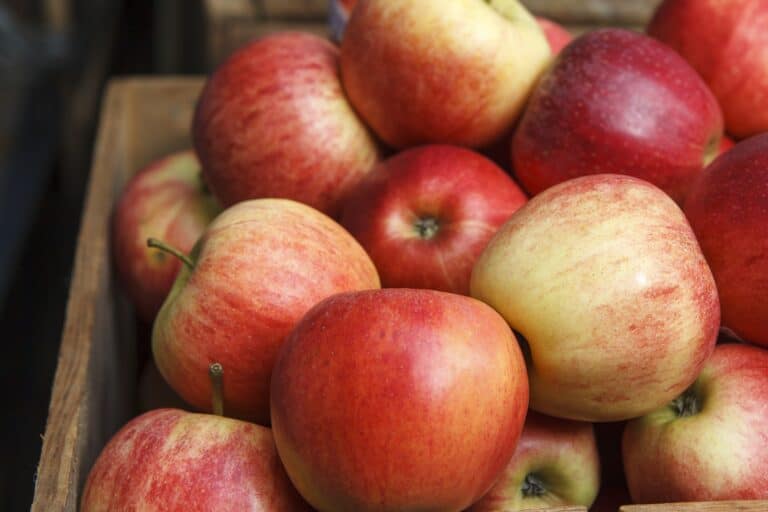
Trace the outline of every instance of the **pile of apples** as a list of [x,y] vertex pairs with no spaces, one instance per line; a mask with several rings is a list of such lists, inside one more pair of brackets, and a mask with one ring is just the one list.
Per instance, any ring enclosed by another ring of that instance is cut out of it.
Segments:
[[138,173],[123,191],[113,222],[115,266],[140,317],[152,324],[152,358],[163,378],[195,413],[167,407],[141,414],[117,433],[104,449],[87,477],[81,510],[508,511],[560,505],[606,506],[619,503],[768,498],[768,3],[762,0],[665,0],[644,33],[612,28],[597,30],[566,42],[562,28],[534,17],[516,0],[360,0],[354,7],[340,45],[306,33],[288,32],[264,37],[238,50],[211,75],[198,101],[192,127],[194,150],[169,156]]

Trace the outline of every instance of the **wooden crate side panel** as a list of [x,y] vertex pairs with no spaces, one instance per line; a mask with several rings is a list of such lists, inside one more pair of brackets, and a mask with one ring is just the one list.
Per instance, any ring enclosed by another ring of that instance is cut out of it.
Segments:
[[[113,199],[112,175],[110,165],[112,154],[119,146],[119,127],[115,114],[123,107],[119,87],[110,87],[104,105],[94,159],[93,171],[87,197],[80,233],[61,344],[36,482],[32,511],[77,510],[77,489],[83,477],[81,468],[91,460],[105,440],[100,434],[106,424],[119,422],[119,418],[93,413],[95,405],[101,403],[88,388],[89,375],[104,364],[96,358],[105,355],[95,347],[95,343],[111,342],[107,339],[114,330],[110,324],[113,320],[111,313],[112,295],[109,283],[109,266],[105,256],[107,252],[107,234],[106,223]],[[101,388],[94,391],[101,394],[118,393],[114,390]]]

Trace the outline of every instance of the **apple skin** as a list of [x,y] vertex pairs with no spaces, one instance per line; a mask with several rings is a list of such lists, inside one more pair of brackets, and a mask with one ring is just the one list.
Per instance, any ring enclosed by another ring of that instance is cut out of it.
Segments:
[[470,508],[468,512],[503,512],[574,505],[590,507],[598,493],[600,485],[600,464],[593,424],[556,418],[529,411],[515,453],[497,483],[482,499]]
[[718,99],[724,114],[726,131],[739,140],[768,130],[768,49],[768,4],[763,0],[730,0],[726,1],[678,0],[666,0],[659,5],[647,28],[647,33],[673,48],[685,58],[700,74]]
[[359,0],[351,13],[341,46],[341,69],[343,83],[352,103],[371,128],[390,146],[398,148],[434,143],[481,147],[495,141],[517,118],[534,84],[551,59],[548,43],[533,16],[516,0],[456,0],[449,2],[442,0]]
[[524,360],[512,332],[496,311],[469,297],[431,290],[385,289],[335,295],[318,304],[300,321],[282,348],[273,373],[271,400],[273,430],[278,451],[291,480],[305,499],[319,511],[340,511],[463,510],[489,490],[513,454],[526,415],[528,392]]
[[152,322],[169,292],[180,267],[180,261],[161,251],[146,246],[148,237],[161,238],[184,252],[190,251],[206,227],[221,210],[214,198],[206,191],[202,181],[200,165],[193,151],[181,151],[167,156],[154,162],[137,172],[123,188],[113,214],[111,230],[112,257],[119,280],[140,319],[148,323]]
[[718,156],[719,156],[733,148],[735,145],[735,141],[731,138],[726,135],[721,140],[718,151]]
[[278,458],[270,429],[238,420],[211,415],[190,413],[176,409],[157,409],[136,417],[115,434],[99,455],[87,478],[80,508],[80,512],[138,510],[180,511],[233,510],[266,510],[278,512],[311,511],[291,485]]
[[282,199],[260,199],[241,202],[225,210],[211,223],[193,252],[194,270],[183,267],[154,324],[152,339],[154,359],[159,371],[170,385],[186,402],[203,411],[211,411],[211,388],[208,375],[209,365],[218,361],[224,368],[223,388],[225,414],[268,425],[270,375],[280,345],[298,320],[316,303],[335,293],[379,287],[379,280],[374,266],[362,247],[341,226],[320,212],[298,202]]
[[192,126],[194,145],[203,165],[206,183],[226,207],[246,199],[269,197],[287,198],[305,203],[332,216],[336,215],[344,196],[377,162],[380,153],[377,143],[348,102],[342,87],[338,67],[339,49],[328,41],[312,34],[288,31],[264,37],[239,49],[211,75],[199,99]]
[[549,19],[539,16],[534,17],[542,30],[549,44],[552,54],[556,55],[574,39],[571,33],[561,25]]
[[765,234],[768,223],[768,132],[742,141],[712,163],[697,182],[685,204],[685,211],[714,275],[720,296],[723,325],[735,333],[739,338],[768,347],[768,280],[768,238]]
[[470,282],[471,295],[493,306],[527,342],[527,357],[532,409],[546,414],[583,421],[618,421],[642,415],[670,401],[694,381],[716,342],[720,320],[718,297],[714,280],[683,212],[663,191],[649,183],[628,175],[589,175],[561,183],[532,198],[502,226],[476,262]]
[[615,173],[632,175],[651,182],[664,190],[680,203],[694,179],[715,155],[723,132],[722,115],[716,100],[704,82],[682,58],[666,46],[647,36],[628,30],[609,28],[587,33],[576,39],[563,50],[535,89],[513,138],[512,159],[517,179],[531,195],[571,178],[590,174]]
[[[718,345],[686,397],[628,423],[623,438],[623,456],[628,485],[634,503],[759,499],[768,499],[768,350],[740,343]],[[680,401],[685,402],[684,409],[696,401],[698,412],[680,416]]]
[[469,294],[469,280],[473,265],[494,233],[528,198],[505,172],[488,159],[469,149],[445,145],[429,145],[403,151],[381,163],[350,196],[342,214],[341,223],[364,247],[377,267],[383,287],[429,288],[463,294]]

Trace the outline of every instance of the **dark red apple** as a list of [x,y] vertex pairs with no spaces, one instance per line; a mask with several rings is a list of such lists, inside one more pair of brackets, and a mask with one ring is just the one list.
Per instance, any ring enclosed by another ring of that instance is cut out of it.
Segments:
[[720,102],[724,114],[726,131],[738,138],[745,138],[768,130],[768,3],[764,0],[730,0],[726,1],[700,0],[665,0],[658,7],[647,29],[648,34],[660,40],[680,53],[702,76]]
[[497,479],[514,452],[527,410],[528,389],[524,360],[511,329],[493,309],[469,297],[431,290],[387,289],[334,295],[317,305],[297,325],[282,348],[273,372],[271,400],[272,424],[277,448],[289,476],[303,497],[319,511],[379,511],[434,510],[459,512],[482,497]]
[[768,217],[768,132],[740,142],[706,168],[692,190],[685,204],[685,212],[695,233],[716,281],[721,303],[722,324],[741,338],[768,347]]
[[716,156],[722,133],[722,115],[714,96],[696,72],[674,51],[655,40],[642,34],[623,29],[603,29],[584,34],[566,47],[535,89],[513,139],[513,167],[520,182],[529,193],[536,194],[549,187],[572,178],[589,174],[612,173],[627,174],[647,180],[663,189],[678,202],[682,201],[687,191],[706,163]]
[[212,74],[199,100],[193,123],[194,145],[203,165],[206,181],[216,196],[227,206],[246,199],[269,197],[288,198],[305,203],[331,215],[336,215],[341,200],[373,166],[378,158],[377,144],[347,101],[339,76],[338,48],[328,41],[308,33],[282,32],[253,42],[238,50]]
[[159,250],[147,247],[147,238],[153,237],[162,239],[183,251],[189,252],[206,227],[221,209],[203,185],[200,164],[192,151],[184,151],[167,156],[152,163],[135,174],[122,190],[113,215],[111,230],[112,255],[117,275],[142,322],[151,323],[169,292],[180,267],[178,260]]
[[350,197],[343,211],[341,222],[357,239],[370,255],[377,268],[384,287],[428,288],[467,294],[472,267],[487,243],[499,227],[528,199],[510,177],[488,159],[471,150],[445,145],[431,145],[404,151],[383,162],[367,177]]
[[114,512],[130,510],[182,511],[245,510],[266,510],[277,512],[307,511],[311,510],[297,493],[286,476],[276,452],[272,435],[269,429],[245,422],[213,415],[195,414],[175,409],[158,409],[134,418],[115,434],[99,455],[87,478],[80,507],[81,512]]

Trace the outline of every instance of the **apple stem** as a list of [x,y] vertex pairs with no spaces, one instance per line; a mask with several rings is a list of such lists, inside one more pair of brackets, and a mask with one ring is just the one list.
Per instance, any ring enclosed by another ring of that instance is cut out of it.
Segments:
[[177,249],[164,242],[154,238],[147,238],[147,246],[151,248],[155,248],[163,251],[172,255],[176,257],[184,263],[190,270],[194,270],[194,262],[190,258],[190,257]]
[[215,362],[209,365],[209,374],[211,382],[212,394],[212,409],[214,414],[220,416],[224,416],[223,384],[223,374],[224,372],[223,367],[219,362]]
[[693,388],[690,388],[673,400],[670,405],[671,407],[678,417],[686,417],[696,415],[700,410],[700,406],[697,395]]
[[532,473],[528,473],[525,477],[522,486],[521,492],[524,497],[539,496],[546,494],[546,489],[544,484],[541,479]]

